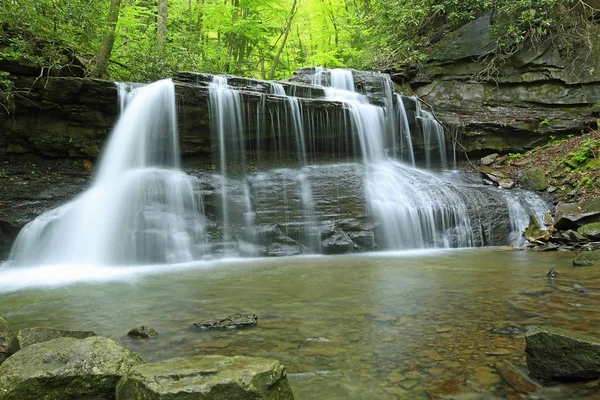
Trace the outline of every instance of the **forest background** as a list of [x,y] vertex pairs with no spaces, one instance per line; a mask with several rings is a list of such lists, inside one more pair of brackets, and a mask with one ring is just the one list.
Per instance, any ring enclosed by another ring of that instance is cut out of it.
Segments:
[[581,0],[524,0],[506,1],[484,0],[187,0],[8,0],[0,2],[0,59],[27,62],[41,67],[40,74],[63,70],[65,66],[74,65],[84,70],[86,75],[122,81],[151,81],[170,76],[175,72],[184,70],[238,75],[266,79],[279,79],[290,76],[297,68],[321,65],[331,68],[342,67],[379,70],[416,64],[426,58],[428,46],[447,31],[486,12],[493,13],[496,23],[497,38],[495,53],[509,53],[526,41],[540,39],[571,25],[568,21],[574,18],[572,10],[587,3]]

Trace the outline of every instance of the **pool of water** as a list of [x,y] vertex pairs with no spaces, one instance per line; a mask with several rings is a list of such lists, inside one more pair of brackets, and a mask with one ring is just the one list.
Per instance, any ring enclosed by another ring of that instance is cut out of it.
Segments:
[[[543,324],[600,336],[600,269],[572,267],[573,253],[535,253],[492,248],[485,249],[363,254],[331,257],[297,257],[238,260],[193,264],[168,269],[151,267],[110,269],[65,268],[0,270],[0,314],[16,329],[34,326],[87,330],[115,339],[150,362],[175,357],[209,354],[261,356],[279,359],[286,365],[296,399],[413,399],[443,398],[488,399],[509,397],[516,394],[499,376],[495,366],[503,361],[524,367],[524,336],[493,333],[513,323],[524,327]],[[258,327],[241,330],[208,331],[191,329],[192,322],[238,313],[253,312],[259,316]],[[585,399],[600,398],[596,385],[555,385],[530,398]],[[157,338],[139,341],[125,336],[130,328],[144,324],[152,326],[161,334]],[[545,275],[553,264],[560,274],[553,282]],[[589,289],[583,293],[573,291],[574,283]]]

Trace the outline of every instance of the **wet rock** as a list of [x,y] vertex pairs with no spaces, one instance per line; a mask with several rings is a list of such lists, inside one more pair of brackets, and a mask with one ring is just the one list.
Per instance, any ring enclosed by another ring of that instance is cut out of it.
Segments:
[[176,358],[149,364],[135,366],[119,381],[116,391],[117,400],[168,399],[214,399],[243,400],[247,399],[266,400],[290,400],[294,398],[287,379],[285,367],[276,360],[241,356],[229,357],[214,355],[185,358]]
[[143,325],[142,326],[134,328],[131,329],[127,334],[127,336],[134,338],[143,339],[154,337],[159,335],[157,331],[153,328],[149,326]]
[[551,243],[544,243],[543,245],[539,245],[535,247],[535,251],[541,252],[550,251],[555,251],[559,249],[559,247],[557,244]]
[[482,166],[480,169],[485,178],[486,178],[494,182],[499,183],[502,179],[506,179],[507,177],[502,172],[498,171],[486,166]]
[[284,243],[274,242],[267,247],[266,251],[266,255],[270,257],[274,257],[289,256],[298,255],[302,254],[302,250],[298,244],[290,244]]
[[492,164],[499,156],[499,154],[498,153],[494,153],[484,157],[480,160],[482,165],[487,165],[485,166]]
[[573,266],[591,266],[600,265],[600,251],[586,251],[579,253],[573,261]]
[[600,223],[596,222],[598,223],[593,223],[585,225],[581,227],[577,230],[578,233],[592,240],[600,240]]
[[498,183],[500,187],[506,189],[510,189],[514,187],[515,186],[515,182],[513,180],[506,178],[502,179],[501,179]]
[[572,290],[573,291],[579,293],[585,293],[589,292],[586,288],[578,284],[574,284]]
[[558,238],[563,240],[577,243],[578,242],[588,242],[587,238],[576,231],[569,229],[558,234]]
[[544,388],[539,384],[530,378],[524,373],[510,363],[501,363],[496,366],[496,368],[501,377],[518,393],[535,393],[540,391]]
[[556,278],[559,274],[559,273],[553,265],[550,269],[546,276],[550,278]]
[[362,249],[369,251],[374,250],[376,246],[375,241],[374,233],[371,231],[361,231],[357,232],[348,232],[348,235],[352,241],[356,244]]
[[0,364],[2,364],[6,358],[18,350],[18,343],[15,335],[8,324],[6,320],[0,317]]
[[524,333],[524,332],[523,328],[519,325],[513,324],[511,324],[504,327],[492,329],[492,333],[506,335],[518,335]]
[[531,375],[536,378],[547,380],[590,380],[600,378],[600,340],[573,332],[556,328],[536,326],[527,331],[525,336],[526,342],[526,360]]
[[20,350],[0,365],[0,400],[32,400],[45,399],[78,400],[82,399],[99,400],[114,398],[115,388],[120,378],[134,366],[145,363],[140,357],[111,339],[96,336],[84,339],[60,338],[32,345]]
[[562,230],[573,229],[577,229],[585,225],[593,223],[600,222],[600,212],[585,212],[587,213],[565,214],[557,214],[555,228]]
[[543,223],[546,227],[553,226],[554,222],[550,212],[545,212],[543,215]]
[[538,220],[537,217],[532,215],[530,217],[530,221],[528,226],[525,231],[525,239],[532,243],[536,243],[547,242],[552,236],[551,232],[547,230],[542,230],[542,229]]
[[35,327],[33,328],[25,328],[20,330],[17,335],[20,348],[22,349],[31,345],[63,337],[69,337],[79,339],[83,339],[97,335],[91,331],[80,331],[56,329],[40,327]]
[[354,248],[354,244],[350,237],[342,230],[338,228],[333,235],[323,240],[321,244],[322,252],[329,255],[334,254],[342,254],[352,252]]
[[256,326],[258,318],[256,314],[235,314],[222,319],[209,319],[204,321],[193,323],[192,327],[204,329],[229,329],[242,328]]
[[525,173],[519,180],[522,187],[530,190],[539,191],[545,190],[548,186],[545,176],[545,171],[541,168],[532,168],[525,172]]

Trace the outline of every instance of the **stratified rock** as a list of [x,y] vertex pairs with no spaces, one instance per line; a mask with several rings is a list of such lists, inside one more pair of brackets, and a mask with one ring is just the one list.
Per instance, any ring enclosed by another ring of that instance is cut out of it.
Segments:
[[545,212],[543,215],[543,222],[545,226],[553,226],[554,222],[550,212]]
[[526,360],[531,375],[536,378],[547,380],[587,380],[600,378],[600,340],[572,332],[556,328],[535,326],[526,332]]
[[598,223],[593,223],[585,225],[579,228],[577,231],[579,233],[590,239],[595,240],[600,240],[600,223],[596,222]]
[[482,165],[487,165],[485,166],[492,164],[499,156],[499,154],[498,153],[494,153],[484,157],[480,160]]
[[527,189],[536,191],[540,191],[545,190],[548,186],[545,175],[545,171],[541,168],[535,168],[535,167],[528,170],[520,179],[521,186]]
[[149,326],[143,325],[139,327],[133,328],[128,332],[127,336],[135,338],[147,338],[154,337],[159,335],[157,331],[153,328]]
[[284,243],[274,242],[269,245],[266,249],[266,256],[273,257],[277,257],[299,255],[303,253],[300,247],[297,243],[295,244]]
[[578,254],[577,256],[573,261],[573,266],[589,266],[600,265],[600,251],[585,251]]
[[15,335],[8,324],[6,320],[0,317],[0,364],[2,364],[6,358],[18,350],[18,343]]
[[192,327],[204,329],[215,329],[224,328],[229,329],[242,328],[256,326],[258,318],[257,315],[252,313],[253,314],[235,314],[222,319],[209,319],[204,321],[193,323]]
[[321,247],[323,254],[331,255],[332,254],[342,254],[352,252],[354,248],[354,244],[352,240],[342,229],[338,228],[331,236],[323,240],[321,244]]
[[539,222],[536,216],[530,216],[530,221],[528,226],[525,231],[525,237],[529,242],[534,243],[546,242],[552,237],[551,233],[547,230],[542,230]]
[[51,340],[63,337],[69,337],[79,339],[83,339],[97,335],[91,331],[83,331],[65,330],[40,327],[35,327],[33,328],[25,328],[20,330],[17,335],[18,342],[21,349],[37,343],[45,342]]
[[172,399],[239,400],[253,399],[258,400],[293,400],[293,395],[287,380],[285,367],[276,360],[241,356],[231,357],[211,355],[186,358],[176,358],[149,364],[135,366],[118,383],[116,394],[118,400]]
[[502,178],[498,183],[500,187],[506,189],[510,189],[514,187],[515,186],[515,182],[513,180],[506,178]]
[[587,224],[598,222],[600,222],[600,212],[593,211],[591,212],[583,212],[581,208],[578,206],[576,211],[572,211],[570,208],[566,208],[564,204],[562,207],[560,202],[556,209],[555,218],[555,227],[561,230],[572,229],[576,229]]
[[20,350],[0,365],[0,400],[37,400],[42,399],[59,400],[101,400],[114,398],[115,389],[119,380],[132,366],[145,363],[140,357],[111,339],[96,336],[84,339],[60,338],[32,345]]
[[484,178],[487,178],[494,182],[498,183],[502,180],[507,178],[506,175],[499,171],[493,169],[487,166],[483,166],[480,168],[482,175],[483,173]]

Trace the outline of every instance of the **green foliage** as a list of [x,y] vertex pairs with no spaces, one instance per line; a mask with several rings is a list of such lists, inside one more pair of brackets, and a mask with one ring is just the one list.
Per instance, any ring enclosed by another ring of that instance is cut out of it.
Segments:
[[551,124],[550,123],[550,122],[547,118],[545,119],[541,121],[540,120],[539,126],[541,127],[545,127]]
[[[108,77],[118,80],[147,81],[169,76],[179,70],[191,70],[266,78],[275,64],[275,78],[287,77],[298,68],[319,65],[330,67],[379,68],[423,62],[427,57],[427,49],[447,25],[456,26],[485,13],[493,14],[497,39],[495,53],[511,54],[528,40],[537,41],[570,25],[563,22],[579,0],[520,0],[508,1],[486,0],[285,0],[169,0],[166,45],[159,48],[157,34],[157,2],[153,0],[121,0],[114,42],[108,67]],[[10,0],[0,2],[0,58],[30,62],[43,68],[40,72],[50,74],[74,63],[92,70],[95,64],[94,57],[107,34],[108,16],[111,0]]]
[[522,154],[520,153],[509,153],[508,156],[508,158],[512,160],[521,158],[522,156]]
[[600,149],[600,140],[590,139],[586,139],[575,152],[570,153],[571,159],[575,162],[579,164],[585,163],[588,159],[592,158],[596,158],[597,156],[596,152]]

